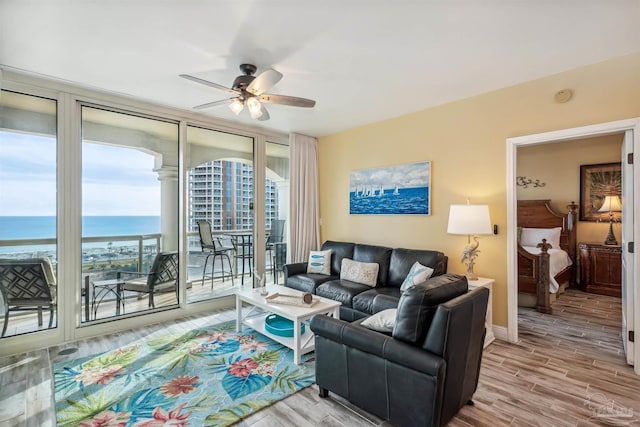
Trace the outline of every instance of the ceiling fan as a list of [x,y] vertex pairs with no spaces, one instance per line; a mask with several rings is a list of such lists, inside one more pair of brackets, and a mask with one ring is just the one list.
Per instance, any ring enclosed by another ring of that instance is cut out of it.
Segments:
[[268,120],[270,116],[263,103],[268,103],[310,108],[315,106],[315,101],[310,99],[265,93],[278,83],[283,76],[280,72],[270,68],[254,77],[257,67],[251,64],[241,64],[240,69],[244,74],[236,77],[231,88],[186,74],[181,74],[180,77],[218,89],[236,95],[227,99],[210,102],[192,107],[197,110],[227,104],[236,115],[240,113],[246,104],[252,118],[262,121]]

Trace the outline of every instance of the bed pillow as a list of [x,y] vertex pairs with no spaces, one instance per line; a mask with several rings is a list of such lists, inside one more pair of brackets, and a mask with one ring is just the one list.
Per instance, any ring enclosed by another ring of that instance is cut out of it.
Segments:
[[389,309],[383,310],[367,318],[361,322],[361,326],[365,327],[372,330],[387,333],[392,333],[395,323],[397,309],[393,308],[394,309]]
[[344,258],[341,265],[340,280],[346,280],[367,285],[372,287],[376,286],[379,269],[379,264],[375,263],[368,263],[355,261],[347,258]]
[[330,275],[331,258],[332,250],[326,250],[322,251],[310,251],[309,259],[307,266],[307,273],[312,273],[326,275]]
[[520,245],[525,246],[536,247],[543,239],[547,239],[547,243],[551,244],[553,249],[560,249],[560,238],[562,227],[556,227],[554,228],[522,228],[522,232],[520,238]]
[[423,265],[416,261],[412,266],[408,274],[402,284],[400,288],[401,291],[404,291],[409,288],[425,281],[430,278],[434,271],[434,269]]

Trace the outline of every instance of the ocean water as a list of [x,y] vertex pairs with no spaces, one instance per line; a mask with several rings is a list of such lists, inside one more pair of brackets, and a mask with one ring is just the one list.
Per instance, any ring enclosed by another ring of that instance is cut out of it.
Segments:
[[[91,237],[147,234],[160,233],[160,216],[84,216],[82,222],[82,237]],[[0,240],[28,239],[41,238],[55,238],[56,217],[44,216],[0,216]]]
[[414,188],[400,188],[397,194],[393,194],[393,190],[386,189],[381,197],[377,195],[371,196],[357,196],[355,192],[350,192],[350,214],[425,214],[429,214],[429,187],[418,187]]
[[[82,233],[83,237],[142,235],[160,233],[160,216],[85,216],[82,220]],[[54,238],[56,230],[56,217],[46,216],[0,216],[0,240],[41,239]],[[19,246],[0,246],[0,253],[7,254],[14,253],[29,253],[39,256],[55,253],[56,245],[21,245]],[[83,248],[96,248],[105,247],[107,242],[83,244]],[[113,246],[130,245],[136,245],[136,242],[113,242]]]

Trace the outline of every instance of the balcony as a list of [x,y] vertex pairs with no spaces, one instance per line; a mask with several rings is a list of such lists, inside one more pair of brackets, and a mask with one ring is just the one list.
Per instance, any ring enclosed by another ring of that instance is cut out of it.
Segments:
[[[83,247],[82,257],[81,286],[80,318],[82,324],[99,323],[135,313],[143,314],[149,310],[147,297],[134,292],[123,292],[122,297],[122,304],[118,307],[115,290],[104,290],[97,296],[99,290],[92,285],[96,282],[114,279],[117,271],[129,270],[144,272],[148,272],[160,246],[161,234],[142,235],[87,237],[82,239]],[[206,255],[201,252],[197,232],[190,232],[188,239],[187,272],[187,302],[192,303],[227,296],[233,294],[234,288],[230,277],[222,278],[222,266],[218,257],[214,266],[214,279],[202,280],[204,263]],[[24,240],[0,240],[0,257],[19,259],[49,257],[56,269],[56,239],[26,239]],[[23,334],[47,328],[49,321],[47,311],[43,315],[42,327],[38,325],[38,314],[33,312],[12,313],[9,318],[6,336]],[[156,308],[177,306],[176,293],[172,292],[157,293],[154,298]],[[235,286],[240,286],[242,266],[238,266],[238,260],[231,255]],[[61,294],[73,290],[58,284],[58,299]],[[250,275],[251,269],[247,259],[244,269],[247,279]],[[274,279],[272,274],[266,274],[267,283],[273,283]],[[225,231],[215,231],[214,235],[224,236]],[[0,331],[3,325],[3,316],[0,316]],[[271,265],[266,265],[266,271],[271,273]],[[250,285],[251,280],[245,280],[245,286]],[[229,269],[225,261],[225,270]],[[57,318],[53,325],[56,327]],[[271,257],[267,257],[268,264]]]

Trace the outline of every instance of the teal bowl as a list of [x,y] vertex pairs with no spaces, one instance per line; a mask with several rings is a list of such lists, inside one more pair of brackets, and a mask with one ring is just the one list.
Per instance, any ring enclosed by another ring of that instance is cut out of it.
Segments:
[[[280,316],[276,314],[271,314],[266,317],[265,322],[265,330],[270,333],[276,335],[284,337],[293,337],[293,322]],[[304,334],[305,330],[305,324],[301,322],[301,334]]]

